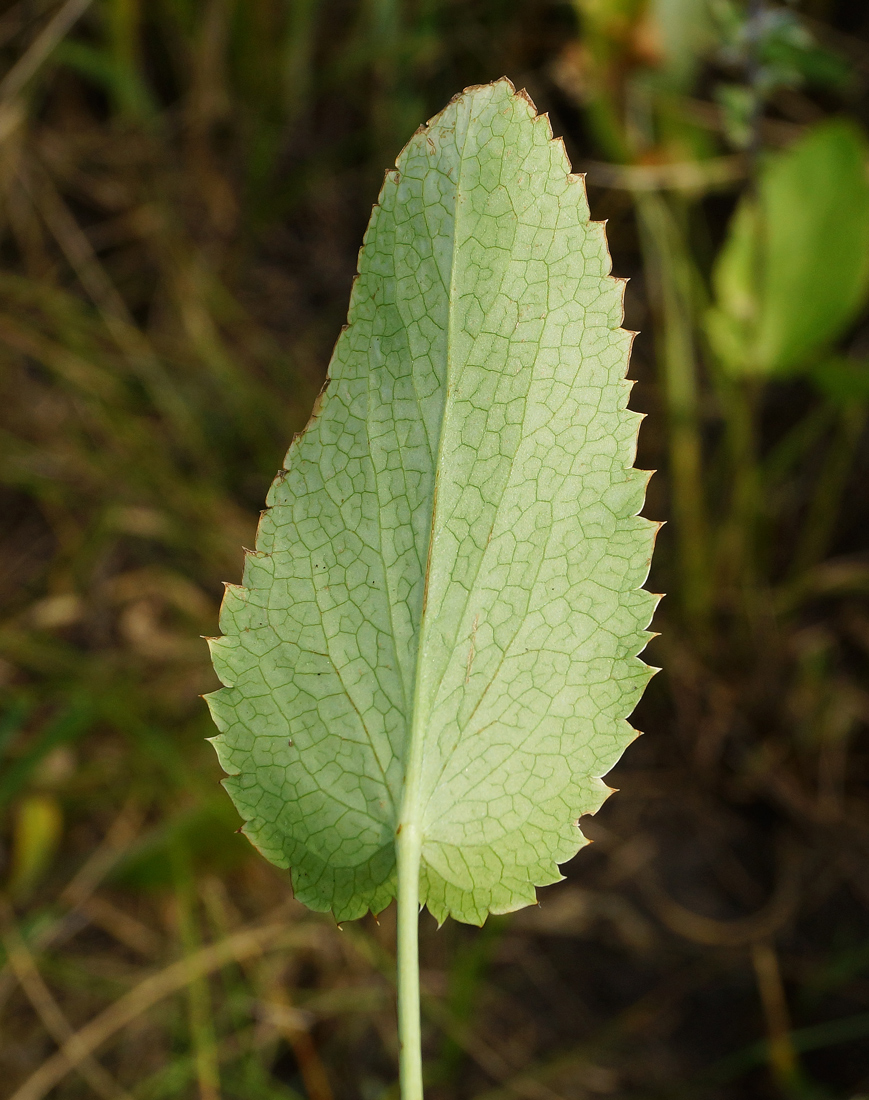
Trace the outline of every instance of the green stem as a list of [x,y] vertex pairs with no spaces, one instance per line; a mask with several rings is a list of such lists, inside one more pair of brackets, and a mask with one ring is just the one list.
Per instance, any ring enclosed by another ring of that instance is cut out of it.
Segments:
[[720,589],[731,593],[738,591],[745,597],[744,605],[747,610],[751,602],[751,594],[756,593],[759,572],[758,547],[764,542],[760,536],[761,512],[761,495],[758,477],[757,426],[758,388],[747,380],[720,377],[718,387],[719,396],[724,414],[730,478],[732,487],[728,515],[718,532],[716,578]]
[[791,579],[795,579],[822,559],[829,549],[834,533],[857,448],[864,432],[869,412],[864,405],[853,404],[842,410],[839,431],[831,443],[818,477],[814,496],[802,527],[802,535],[793,557],[791,569]]
[[836,410],[828,402],[816,406],[801,420],[797,422],[775,446],[764,461],[762,467],[763,482],[774,491],[778,491],[783,481],[793,475],[793,468],[805,458],[828,431],[834,423]]
[[702,629],[709,611],[710,585],[706,511],[704,501],[700,418],[697,385],[697,369],[693,330],[696,281],[682,232],[667,201],[658,193],[636,195],[636,203],[641,243],[650,291],[658,314],[657,339],[658,355],[661,363],[669,424],[669,458],[673,512],[685,610],[690,620]]
[[418,935],[419,917],[419,882],[421,855],[421,839],[418,827],[406,821],[399,826],[396,842],[398,874],[397,923],[398,1002],[401,1100],[423,1100],[420,1012]]

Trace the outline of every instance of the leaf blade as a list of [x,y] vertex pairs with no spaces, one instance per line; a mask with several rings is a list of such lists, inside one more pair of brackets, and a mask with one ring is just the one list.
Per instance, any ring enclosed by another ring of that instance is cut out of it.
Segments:
[[338,341],[320,410],[288,456],[287,469],[274,484],[242,590],[228,589],[214,660],[226,687],[210,701],[222,736],[214,740],[248,834],[273,862],[292,867],[297,897],[342,919],[381,907],[394,895],[394,834],[400,818],[423,834],[422,896],[434,914],[475,922],[534,900],[534,887],[560,878],[558,866],[584,843],[575,819],[599,806],[608,791],[601,779],[634,734],[625,721],[650,673],[638,658],[656,598],[643,591],[655,525],[638,518],[647,475],[632,469],[639,416],[627,410],[630,335],[621,329],[623,285],[612,279],[602,226],[590,222],[583,186],[527,97],[501,81],[465,92],[415,135],[386,179],[365,238],[346,328]]

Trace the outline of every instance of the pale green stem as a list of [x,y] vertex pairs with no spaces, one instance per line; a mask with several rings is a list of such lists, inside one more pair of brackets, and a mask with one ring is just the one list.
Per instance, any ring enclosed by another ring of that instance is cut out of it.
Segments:
[[397,924],[398,1000],[401,1100],[423,1100],[420,1012],[418,936],[419,916],[419,883],[421,852],[421,839],[418,827],[405,821],[400,825],[396,841],[398,873]]

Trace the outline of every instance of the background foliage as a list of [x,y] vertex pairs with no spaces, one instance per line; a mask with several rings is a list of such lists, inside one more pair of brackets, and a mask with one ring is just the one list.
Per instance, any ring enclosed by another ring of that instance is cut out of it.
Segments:
[[340,930],[289,900],[287,882],[242,840],[206,737],[214,732],[196,695],[215,686],[199,634],[214,634],[222,580],[237,581],[268,483],[313,400],[344,314],[360,238],[383,171],[411,131],[461,87],[507,74],[547,111],[588,183],[594,216],[606,218],[616,274],[630,276],[627,325],[636,329],[634,407],[648,412],[639,464],[657,469],[646,514],[666,518],[651,587],[667,592],[649,659],[663,666],[634,720],[645,730],[610,781],[623,790],[585,829],[595,841],[536,909],[474,929],[425,923],[423,941],[427,1063],[431,1098],[855,1097],[869,1093],[869,835],[866,671],[869,658],[869,438],[869,187],[867,179],[869,16],[860,0],[805,0],[800,4],[682,0],[17,0],[0,12],[0,511],[0,757],[3,1075],[15,1097],[388,1099],[396,1094],[391,911]]

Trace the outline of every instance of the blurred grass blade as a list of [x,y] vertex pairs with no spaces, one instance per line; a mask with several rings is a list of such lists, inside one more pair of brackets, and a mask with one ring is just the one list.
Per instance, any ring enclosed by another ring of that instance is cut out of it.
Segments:
[[0,808],[7,804],[25,784],[33,771],[46,754],[52,749],[82,735],[90,726],[94,713],[92,708],[87,702],[79,702],[70,706],[68,710],[47,724],[37,738],[33,746],[14,762],[4,766],[0,780]]
[[292,927],[283,921],[242,929],[216,944],[210,945],[146,978],[78,1031],[16,1090],[10,1100],[41,1100],[83,1059],[160,1001],[186,988],[190,982],[232,963],[256,957],[278,946],[310,947],[317,931],[309,927]]
[[300,118],[308,109],[313,89],[313,71],[314,51],[316,44],[315,36],[322,0],[295,0],[289,5],[283,63],[283,84],[287,119],[290,123]]
[[[220,1073],[210,990],[205,974],[192,977],[187,987],[188,1017],[200,1100],[220,1100]],[[190,959],[202,948],[196,909],[195,887],[190,860],[183,842],[179,841],[171,846],[171,860],[175,885],[175,898],[178,927],[186,958]]]
[[[3,938],[9,962],[28,999],[55,1043],[60,1046],[74,1036],[74,1030],[46,984],[25,941],[11,920],[11,913],[6,913],[7,927]],[[95,1094],[105,1100],[132,1100],[132,1098],[91,1055],[86,1055],[77,1068]]]
[[32,704],[24,699],[17,699],[12,702],[0,718],[0,761],[2,761],[8,746],[19,731],[28,714],[32,709]]
[[68,0],[50,21],[24,54],[9,71],[0,83],[0,104],[12,99],[20,92],[91,4],[93,0]]
[[48,868],[57,850],[63,832],[63,815],[58,799],[53,794],[33,794],[24,798],[16,808],[14,818],[12,856],[7,888],[10,896],[17,900],[27,896]]

